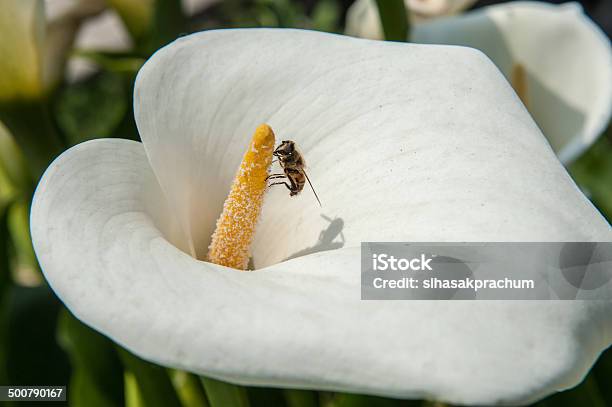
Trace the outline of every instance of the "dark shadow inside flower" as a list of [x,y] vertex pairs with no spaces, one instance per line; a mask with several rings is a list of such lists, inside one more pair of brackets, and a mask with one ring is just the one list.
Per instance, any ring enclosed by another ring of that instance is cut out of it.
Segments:
[[[533,70],[525,67],[526,75],[526,95],[521,95],[527,102],[525,106],[557,155],[572,143],[578,141],[582,144],[581,140],[576,140],[576,136],[582,136],[583,128],[586,118],[584,113],[568,104],[561,95],[542,81]],[[498,45],[489,49],[487,46],[480,47],[499,68],[513,87],[512,73],[515,66],[519,64],[523,65],[527,61],[521,61],[514,56],[511,48],[507,43],[502,32],[497,27],[494,21],[490,20],[489,34],[493,33],[489,41]],[[551,53],[543,52],[540,57],[542,61],[532,61],[530,62],[540,64],[547,59],[556,56]],[[552,61],[553,64],[561,65],[565,61]],[[516,87],[515,91],[520,92]]]
[[[563,100],[562,96],[556,93],[535,76],[531,72],[527,71],[528,77],[528,97],[530,101],[528,109],[556,153],[563,151],[573,142],[581,142],[580,138],[584,136],[583,126],[585,125],[586,117],[581,111],[571,106]],[[577,141],[575,136],[579,136]]]
[[322,214],[321,217],[330,223],[328,226],[320,232],[318,239],[314,245],[312,246],[296,252],[284,259],[288,260],[314,253],[342,248],[346,242],[343,234],[344,222],[343,218],[331,218]]
[[[344,220],[339,217],[334,217],[334,218],[321,214],[321,218],[328,222],[328,225],[321,230],[316,240],[312,245],[297,251],[281,260],[281,261],[285,261],[308,255],[315,253],[332,250],[336,250],[344,247],[346,241],[343,231],[345,224]],[[258,268],[262,268],[263,264],[261,260],[258,263],[256,252],[250,259],[248,269],[251,270],[255,270]]]

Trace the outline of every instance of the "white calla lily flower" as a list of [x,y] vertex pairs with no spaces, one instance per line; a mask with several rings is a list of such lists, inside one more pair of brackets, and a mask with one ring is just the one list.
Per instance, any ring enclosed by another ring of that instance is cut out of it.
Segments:
[[183,12],[188,16],[192,16],[196,15],[211,6],[215,4],[220,2],[220,0],[182,0],[182,4]]
[[[80,51],[95,51],[99,52],[110,51],[129,51],[133,46],[133,42],[123,22],[115,10],[109,8],[104,0],[45,0],[47,25],[49,36],[51,40],[47,47],[47,53],[53,53],[66,59],[68,52],[74,48]],[[75,82],[98,70],[96,63],[88,59],[72,55],[67,61],[65,76],[69,82]],[[56,65],[60,69],[57,76],[64,74],[63,65]]]
[[[141,69],[135,87],[135,115],[143,143],[117,139],[92,140],[69,149],[48,168],[35,193],[30,225],[36,252],[49,284],[78,318],[142,357],[166,365],[241,384],[324,389],[480,404],[528,402],[579,383],[601,352],[612,343],[612,302],[540,302],[360,301],[360,241],[610,241],[612,229],[571,180],[516,95],[491,62],[480,52],[467,48],[378,42],[301,30],[241,29],[206,32],[187,36],[158,51]],[[306,191],[294,198],[283,188],[269,191],[252,248],[256,271],[247,273],[198,260],[185,253],[190,246],[203,259],[233,177],[255,126],[268,122],[280,139],[294,139],[309,163],[309,174],[323,203],[322,215],[314,197]]]
[[61,81],[66,63],[69,59],[69,55],[85,21],[98,18],[96,16],[104,10],[105,6],[104,0],[44,0],[46,29],[44,49],[45,59],[45,69],[48,71],[49,81],[53,86]]
[[[365,38],[381,40],[385,38],[377,6],[375,0],[357,0],[347,9],[346,24],[346,33],[349,35]],[[404,0],[410,21],[414,24],[419,24],[425,21],[436,18],[459,13],[476,3],[476,0]]]
[[[126,52],[132,49],[134,45],[129,33],[117,12],[112,9],[107,9],[100,14],[86,21],[77,33],[74,42],[74,48],[79,51],[100,52]],[[90,59],[77,56],[69,58],[66,74],[68,82],[76,82],[98,71],[100,67]]]
[[612,51],[608,37],[586,16],[578,3],[569,3],[558,6],[537,2],[514,2],[484,8],[465,15],[433,22],[416,27],[413,33],[413,41],[420,43],[433,43],[469,46],[479,49],[489,56],[510,81],[516,82],[516,68],[521,67],[526,76],[522,90],[517,87],[517,91],[524,94],[523,98],[530,112],[546,136],[562,162],[569,164],[590,146],[606,128],[609,123],[612,111]]
[[[134,42],[124,22],[115,8],[107,7],[111,5],[124,12],[132,22],[143,24],[149,21],[153,12],[154,2],[138,0],[119,0],[109,1],[108,6],[104,1],[62,0],[46,0],[47,6],[47,19],[54,23],[58,16],[73,15],[77,13],[84,14],[85,11],[93,11],[87,14],[87,18],[73,34],[74,40],[73,47],[80,51],[103,52],[127,52],[134,48]],[[66,76],[69,82],[76,82],[98,70],[98,65],[89,59],[76,56],[69,59]],[[192,17],[216,2],[218,0],[182,0],[183,11],[187,17]],[[147,29],[143,27],[138,27],[137,31]],[[95,3],[102,6],[94,8]],[[62,30],[67,31],[65,23]]]
[[[93,3],[88,3],[81,0],[47,0],[47,18],[53,21],[57,20],[55,16],[65,14],[67,10],[73,14],[78,11],[82,14],[84,10],[96,10],[96,15],[89,13],[88,17],[77,34],[74,45],[76,49],[94,51],[129,51],[134,45],[129,33],[119,15],[113,8],[105,7],[104,0],[101,7],[93,9]],[[149,19],[154,3],[147,0],[114,0],[110,1],[109,5],[115,5],[121,10],[131,11],[135,20],[141,20],[145,21]],[[191,17],[210,6],[219,0],[183,0],[181,4],[186,17]],[[100,5],[100,0],[95,1]]]
[[[440,19],[415,26],[410,40],[417,43],[459,45],[477,48],[491,58],[521,95],[533,116],[562,162],[569,164],[588,148],[608,126],[612,110],[612,52],[609,39],[583,12],[579,4],[571,3],[558,6],[537,2],[513,2],[484,8],[459,16]],[[346,25],[353,28],[349,33],[368,38],[376,37],[368,19],[355,17]]]
[[86,51],[115,52],[129,51],[134,45],[129,33],[117,13],[111,9],[107,9],[97,16],[89,19],[81,28],[76,36],[74,45],[75,49]]

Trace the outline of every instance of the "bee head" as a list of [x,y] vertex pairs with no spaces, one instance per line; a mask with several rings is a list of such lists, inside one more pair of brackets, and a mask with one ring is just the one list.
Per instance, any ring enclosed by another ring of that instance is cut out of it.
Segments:
[[295,150],[295,145],[294,141],[286,140],[281,142],[281,144],[277,147],[273,153],[274,156],[281,158],[283,158],[291,156]]

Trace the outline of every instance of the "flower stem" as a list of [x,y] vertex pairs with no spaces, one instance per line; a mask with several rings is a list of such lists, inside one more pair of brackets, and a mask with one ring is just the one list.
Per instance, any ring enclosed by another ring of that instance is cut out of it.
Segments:
[[63,151],[64,146],[56,129],[47,106],[42,100],[32,100],[0,105],[0,119],[7,127],[24,153],[28,165],[33,178],[37,181],[53,159]]
[[171,372],[172,380],[183,407],[209,407],[203,385],[199,379],[199,377],[191,373],[184,371],[176,370]]
[[211,407],[248,407],[249,404],[245,388],[228,383],[209,378],[202,378],[202,382],[204,386],[209,403]]
[[286,401],[288,407],[314,407],[318,406],[317,395],[315,392],[307,390],[287,389],[283,391],[284,393]]
[[404,42],[408,40],[410,26],[407,9],[404,0],[376,0],[379,14],[386,41],[397,41]]
[[138,392],[142,398],[143,404],[148,407],[180,407],[181,403],[165,368],[153,364],[143,360],[117,345],[117,350],[121,360],[126,370],[132,374],[137,384]]

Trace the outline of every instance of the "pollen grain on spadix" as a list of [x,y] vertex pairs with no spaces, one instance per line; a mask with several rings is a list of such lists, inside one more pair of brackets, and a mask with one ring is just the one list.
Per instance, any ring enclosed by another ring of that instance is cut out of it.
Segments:
[[272,161],[275,139],[272,129],[267,124],[262,124],[256,130],[252,138],[249,148],[245,154],[232,184],[230,192],[224,204],[223,211],[217,222],[216,228],[209,247],[208,260],[213,263],[242,270],[246,270],[249,259],[249,249],[261,211],[267,184],[267,178]]

